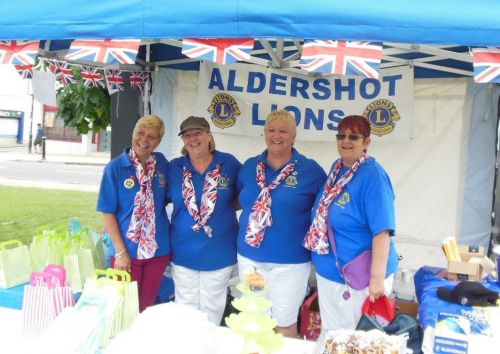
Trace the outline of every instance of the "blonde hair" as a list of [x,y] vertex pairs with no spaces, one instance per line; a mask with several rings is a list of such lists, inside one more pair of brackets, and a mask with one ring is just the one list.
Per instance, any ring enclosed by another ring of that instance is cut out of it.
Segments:
[[158,130],[160,142],[165,132],[165,126],[163,121],[159,116],[155,115],[146,115],[142,117],[137,121],[133,131],[133,135],[135,135],[138,129],[144,127],[150,127],[155,128]]
[[296,121],[294,117],[289,111],[285,110],[275,110],[277,111],[273,111],[267,116],[266,121],[264,127],[264,131],[266,131],[270,123],[276,120],[283,120],[287,122],[289,126],[292,130],[294,137],[296,134]]
[[[215,141],[213,135],[212,136],[211,132],[206,132],[210,135],[209,148],[209,152],[212,153],[215,149]],[[184,145],[181,150],[181,154],[183,155],[187,155],[188,154],[187,150]]]

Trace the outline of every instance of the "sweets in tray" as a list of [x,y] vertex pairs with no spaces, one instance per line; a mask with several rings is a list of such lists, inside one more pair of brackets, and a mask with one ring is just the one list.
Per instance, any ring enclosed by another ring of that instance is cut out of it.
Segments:
[[407,340],[406,336],[391,336],[377,330],[365,331],[331,331],[327,332],[324,343],[318,352],[322,354],[346,354],[350,353],[363,354],[402,354],[406,353],[406,344]]

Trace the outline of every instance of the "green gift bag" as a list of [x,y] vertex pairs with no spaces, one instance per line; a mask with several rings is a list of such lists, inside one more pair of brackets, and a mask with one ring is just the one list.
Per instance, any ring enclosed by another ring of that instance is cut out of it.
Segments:
[[28,282],[31,272],[30,256],[29,255],[28,247],[18,240],[11,240],[0,243],[0,288],[9,288]]
[[138,287],[136,281],[131,281],[131,277],[128,272],[110,268],[106,272],[110,275],[115,275],[117,280],[122,282],[124,293],[124,300],[122,306],[123,308],[122,313],[121,330],[125,330],[129,328],[139,313]]

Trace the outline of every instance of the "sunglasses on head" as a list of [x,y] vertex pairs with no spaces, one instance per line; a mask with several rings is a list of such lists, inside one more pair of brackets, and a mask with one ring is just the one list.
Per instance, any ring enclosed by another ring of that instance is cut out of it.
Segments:
[[360,134],[350,134],[342,133],[343,132],[336,134],[336,139],[339,140],[343,140],[347,138],[351,141],[356,141],[359,139],[364,139],[364,136]]

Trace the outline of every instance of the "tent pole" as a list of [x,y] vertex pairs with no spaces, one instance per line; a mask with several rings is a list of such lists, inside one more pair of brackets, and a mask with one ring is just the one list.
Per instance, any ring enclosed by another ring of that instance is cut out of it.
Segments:
[[[143,104],[143,116],[146,115],[150,114],[149,99],[150,101],[149,92],[150,79],[148,75],[148,81],[145,88],[144,87]],[[146,56],[145,58],[146,64],[145,68],[146,72],[150,73],[150,65],[149,67],[150,59],[150,43],[146,44]]]

